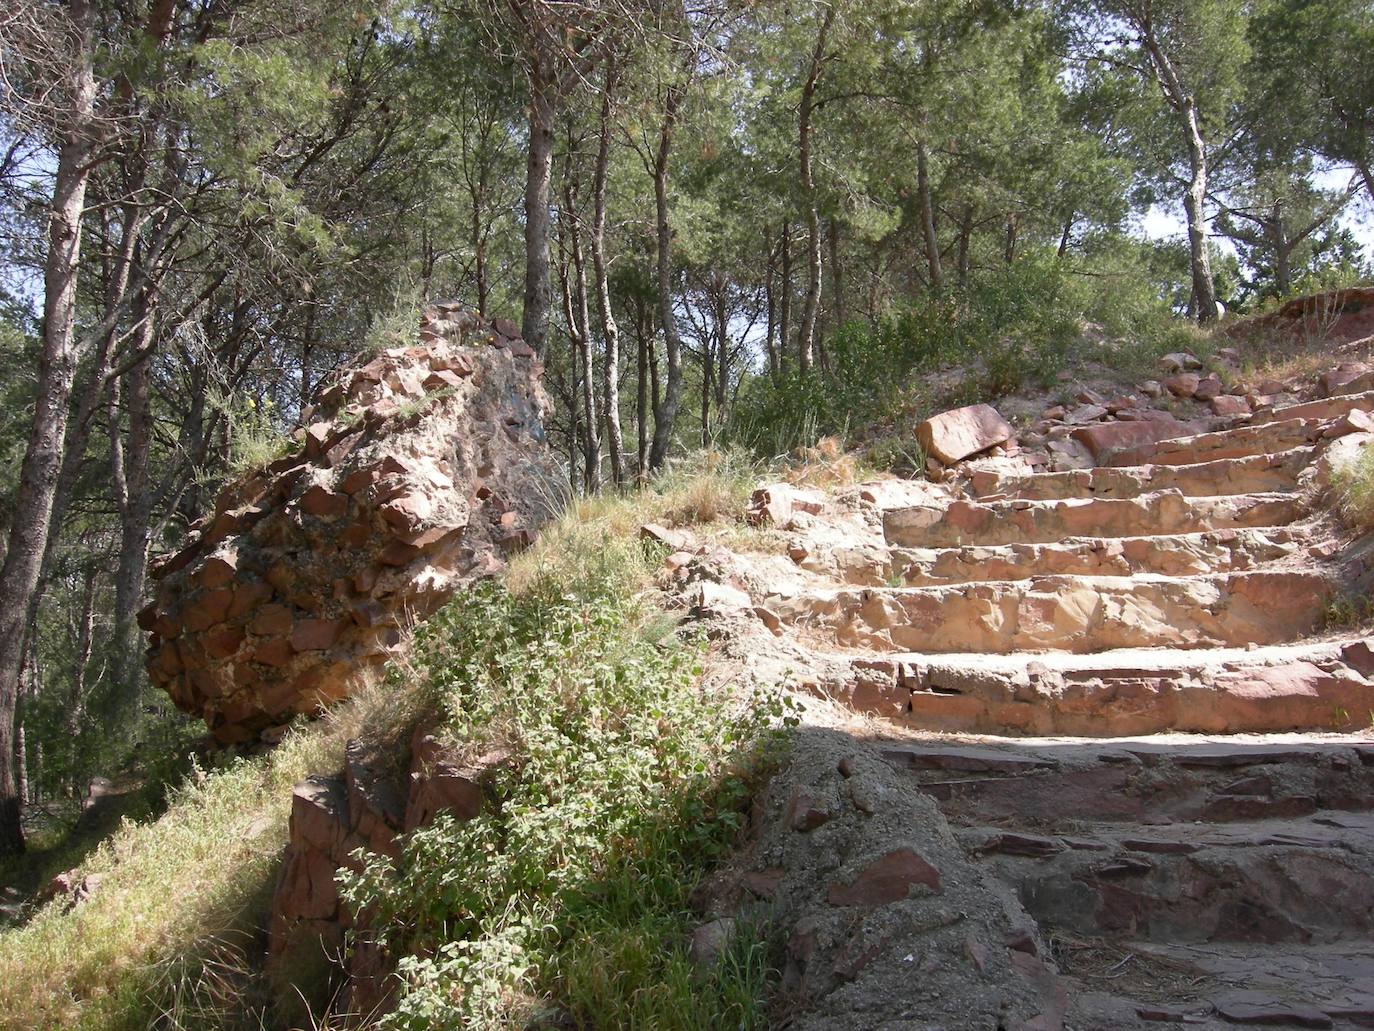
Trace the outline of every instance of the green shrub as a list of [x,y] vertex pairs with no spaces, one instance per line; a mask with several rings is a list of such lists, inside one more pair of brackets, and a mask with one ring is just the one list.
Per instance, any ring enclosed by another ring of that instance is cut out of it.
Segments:
[[[931,298],[912,308],[869,323],[849,322],[825,342],[824,368],[805,378],[793,369],[777,380],[759,375],[744,386],[729,433],[731,437],[759,454],[776,457],[829,436],[845,438],[853,428],[868,428],[898,419],[914,403],[920,409],[964,403],[1004,395],[1031,383],[1047,385],[1065,364],[1083,315],[1065,269],[1049,254],[1031,253],[1017,262],[973,277],[965,290]],[[968,368],[969,375],[936,398],[913,397],[914,379],[954,364]],[[905,413],[920,418],[925,411]]]
[[499,804],[465,824],[443,818],[407,838],[399,863],[369,856],[361,875],[343,875],[345,897],[372,914],[393,954],[401,955],[399,1004],[383,1025],[395,1029],[479,1028],[536,1023],[558,1013],[576,1026],[681,1028],[762,1026],[761,999],[767,956],[749,947],[705,978],[695,976],[686,954],[690,893],[703,873],[737,841],[754,776],[770,742],[766,706],[739,706],[698,686],[697,648],[654,637],[615,568],[574,581],[544,577],[515,595],[495,583],[478,588],[444,610],[418,633],[415,667],[456,748],[474,751],[499,744],[513,756],[492,785]]

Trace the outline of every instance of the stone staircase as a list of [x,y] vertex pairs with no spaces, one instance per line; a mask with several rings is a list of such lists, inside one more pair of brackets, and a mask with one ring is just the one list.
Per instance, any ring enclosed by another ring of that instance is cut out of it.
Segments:
[[1214,432],[1160,441],[1105,457],[1109,465],[1063,472],[974,472],[961,495],[886,498],[869,506],[870,540],[813,534],[800,525],[788,553],[811,577],[764,598],[762,608],[817,650],[848,656],[850,674],[838,695],[863,709],[927,730],[1108,736],[1173,730],[1195,732],[1351,731],[1369,726],[1374,717],[1374,662],[1362,641],[1321,634],[1330,605],[1350,589],[1362,567],[1346,561],[1314,496],[1323,476],[1323,451],[1332,440],[1358,431],[1374,392],[1296,404]]
[[[954,488],[918,483],[866,484],[828,504],[780,486],[760,506],[786,535],[786,556],[752,555],[726,570],[744,614],[758,617],[810,690],[872,718],[864,736],[890,766],[936,802],[971,864],[1013,893],[1049,946],[1063,1008],[1024,1026],[1090,1031],[1161,1026],[1374,1028],[1374,641],[1355,629],[1328,626],[1332,602],[1367,591],[1365,551],[1330,519],[1319,495],[1331,476],[1331,448],[1350,450],[1374,439],[1374,392],[1343,394],[1260,412],[1220,428],[1103,453],[1094,468],[1055,472],[974,468]],[[758,663],[769,645],[749,635],[746,661]]]
[[1369,933],[1374,907],[1374,744],[1288,740],[1278,744],[1068,743],[1027,749],[889,744],[882,754],[937,799],[957,838],[974,861],[1012,888],[1049,941],[1073,1003],[1066,1026],[1086,1029],[1143,1028],[1170,1024],[1219,1028],[1246,1026],[1353,1028],[1374,1026],[1374,944]]

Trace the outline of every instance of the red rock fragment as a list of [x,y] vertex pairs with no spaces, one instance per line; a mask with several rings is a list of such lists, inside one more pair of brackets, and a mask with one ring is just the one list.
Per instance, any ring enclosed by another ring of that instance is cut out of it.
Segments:
[[875,906],[886,905],[907,898],[913,886],[920,885],[937,892],[941,890],[939,872],[911,848],[900,848],[887,853],[866,865],[848,886],[837,881],[830,886],[826,900],[833,906]]
[[917,429],[918,441],[929,454],[947,465],[1011,439],[1013,433],[1012,426],[990,405],[979,404],[944,412],[921,423]]

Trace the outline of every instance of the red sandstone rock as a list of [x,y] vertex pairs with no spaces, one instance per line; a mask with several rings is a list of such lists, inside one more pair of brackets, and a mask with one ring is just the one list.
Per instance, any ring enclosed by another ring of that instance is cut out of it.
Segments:
[[1174,375],[1164,381],[1165,388],[1171,393],[1178,397],[1185,398],[1191,398],[1196,394],[1201,382],[1200,377],[1194,373],[1186,372]]
[[1183,436],[1192,432],[1193,427],[1170,417],[1158,420],[1105,423],[1081,427],[1073,431],[1072,438],[1086,446],[1096,460],[1101,461],[1113,452],[1154,443],[1160,440]]
[[1013,429],[994,408],[984,403],[944,412],[921,423],[917,429],[918,440],[927,453],[947,465],[1009,440],[1013,435]]
[[1223,394],[1210,399],[1210,406],[1213,414],[1222,417],[1235,417],[1250,414],[1250,404],[1243,396]]
[[1203,401],[1209,401],[1223,393],[1224,385],[1217,374],[1211,373],[1200,380],[1193,395],[1196,400]]
[[836,906],[875,906],[886,905],[907,898],[913,886],[920,885],[937,892],[941,889],[939,872],[912,849],[902,848],[888,853],[867,864],[850,884],[835,883],[831,885],[827,897],[830,904]]
[[476,316],[448,304],[427,307],[421,322],[426,346],[392,348],[333,375],[307,409],[296,452],[238,479],[219,492],[216,511],[200,521],[181,553],[155,563],[156,599],[140,621],[150,635],[148,671],[180,707],[204,717],[220,743],[246,741],[296,712],[313,712],[377,671],[393,649],[397,626],[426,616],[466,584],[504,569],[505,554],[527,544],[549,514],[548,499],[557,497],[561,476],[546,447],[540,422],[548,403],[539,381],[541,369],[527,350]]

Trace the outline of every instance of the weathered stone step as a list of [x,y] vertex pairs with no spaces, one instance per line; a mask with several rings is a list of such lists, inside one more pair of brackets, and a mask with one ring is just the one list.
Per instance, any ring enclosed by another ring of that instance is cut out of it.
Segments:
[[1242,527],[1279,526],[1295,521],[1304,514],[1306,505],[1300,496],[1281,493],[1263,493],[1189,498],[1176,491],[1158,491],[1127,499],[1090,498],[1041,501],[1018,500],[987,503],[959,500],[944,506],[912,506],[883,512],[883,532],[888,545],[933,548],[967,545],[991,545],[1056,542],[1070,536],[1120,537],[1204,532]]
[[984,581],[1011,581],[1046,575],[1129,576],[1142,573],[1172,576],[1197,575],[1245,570],[1297,553],[1307,542],[1310,534],[1291,527],[1230,529],[1203,533],[1115,538],[1070,538],[1058,543],[979,546],[938,549],[891,549],[880,579],[862,581],[881,584],[897,580],[912,587]]
[[1335,419],[1354,411],[1374,411],[1374,390],[1366,392],[1347,394],[1280,407],[1268,412],[1257,413],[1252,418],[1252,425],[1256,426],[1294,419],[1310,419],[1326,420]]
[[990,734],[1051,735],[1114,738],[1169,732],[1230,734],[1301,731],[1348,732],[1369,727],[1374,705],[1374,651],[1360,640],[1260,647],[1182,650],[1132,648],[1089,654],[1006,655],[898,652],[854,658],[824,692],[857,710],[900,720],[925,730]]
[[[1279,944],[1260,942],[1161,943],[1126,939],[1112,945],[1104,962],[1103,950],[1086,949],[1084,963],[1069,949],[1059,964],[1073,998],[1067,1026],[1118,1031],[1148,1031],[1185,1026],[1192,1031],[1235,1031],[1243,1027],[1326,1028],[1348,1031],[1374,1026],[1374,944],[1350,940],[1336,943],[1296,942]],[[1131,968],[1123,984],[1124,967]]]
[[1315,458],[1312,447],[1297,447],[1275,454],[1261,454],[1182,465],[1150,465],[1130,467],[1097,466],[1089,469],[1011,476],[985,471],[972,473],[969,489],[982,501],[1005,499],[1053,500],[1075,498],[1133,498],[1143,494],[1163,490],[1177,490],[1188,496],[1210,496],[1295,490],[1300,473]]
[[1188,577],[1135,576],[1131,578],[1059,576],[919,588],[846,588],[807,592],[769,605],[785,623],[833,629],[838,644],[854,647],[1005,654],[1017,651],[1061,650],[1086,653],[1116,648],[1170,647],[1183,649],[1282,643],[1313,630],[1334,590],[1330,579],[1318,571],[1253,571]]
[[1307,942],[1367,938],[1374,901],[1374,824],[1364,815],[1344,818],[1352,827],[1333,828],[1307,820],[1265,820],[1242,826],[1173,828],[1143,828],[1133,839],[1095,834],[1093,827],[1076,836],[1025,835],[988,828],[967,829],[959,838],[971,853],[985,855],[999,878],[1015,887],[1024,904],[1045,930],[1171,943],[1225,941]]
[[[1096,842],[1098,851],[1117,846],[1146,853],[1185,854],[1210,846],[1240,847],[1255,844],[1257,821],[1309,821],[1311,830],[1295,834],[1324,843],[1353,829],[1374,835],[1374,738],[1357,736],[1267,744],[1173,738],[1162,741],[1049,740],[1026,746],[987,745],[969,746],[892,741],[881,748],[883,757],[896,768],[907,772],[940,801],[947,815],[958,824],[993,825],[1012,832]],[[1012,841],[983,848],[1012,854],[1053,853],[1064,849]],[[1263,830],[1264,840],[1293,830]]]
[[1143,465],[1190,465],[1257,455],[1269,455],[1311,445],[1320,438],[1326,424],[1317,419],[1289,419],[1249,425],[1187,437],[1173,438],[1116,452],[1108,460],[1109,466],[1120,467]]

